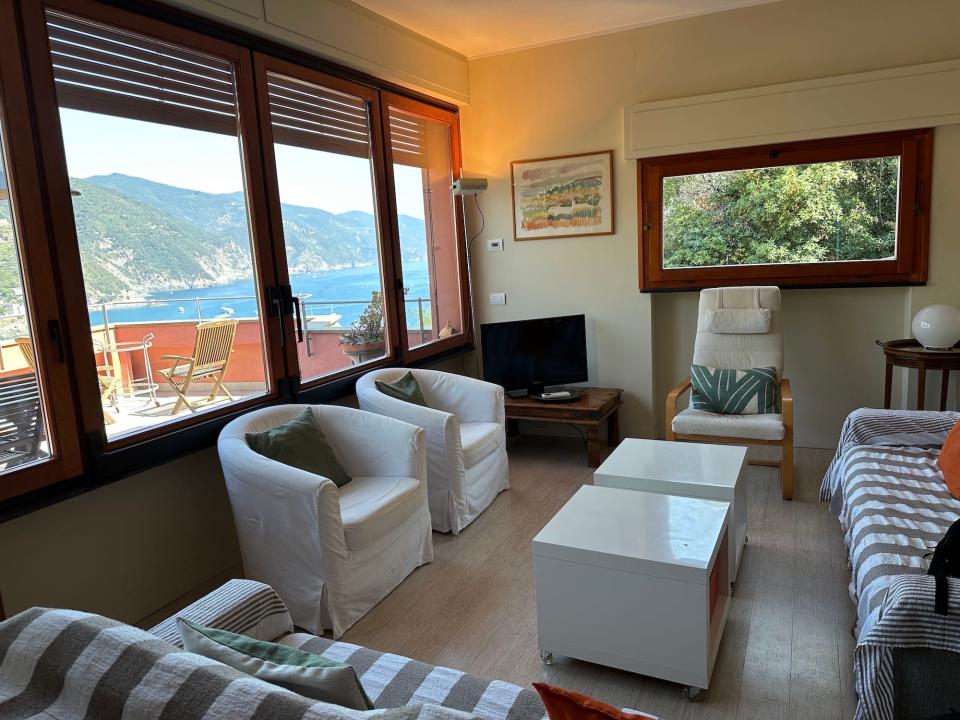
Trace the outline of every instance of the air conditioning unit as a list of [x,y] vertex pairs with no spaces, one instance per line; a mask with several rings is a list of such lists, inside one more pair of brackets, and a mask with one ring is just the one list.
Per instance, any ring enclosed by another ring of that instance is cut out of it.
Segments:
[[476,195],[486,190],[488,186],[488,182],[486,178],[461,178],[453,182],[451,188],[455,196],[472,195]]

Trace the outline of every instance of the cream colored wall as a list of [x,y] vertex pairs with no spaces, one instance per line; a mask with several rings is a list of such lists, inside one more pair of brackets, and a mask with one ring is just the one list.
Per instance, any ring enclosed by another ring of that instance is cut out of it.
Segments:
[[90,610],[133,623],[239,563],[239,554],[231,513],[215,449],[211,448],[5,523],[0,524],[0,591],[8,615],[31,606],[54,606]]
[[348,0],[160,0],[165,3],[220,21],[365,72],[376,77],[455,102],[469,101],[469,78],[467,61],[462,55],[394,23]]
[[[944,0],[916,3],[881,0],[866,5],[856,0],[785,0],[775,3],[473,61],[470,65],[470,105],[461,110],[465,173],[490,177],[490,188],[480,199],[487,225],[473,247],[475,295],[480,322],[584,311],[590,319],[591,383],[624,388],[627,392],[623,424],[626,434],[648,436],[662,432],[665,389],[688,373],[696,315],[696,293],[647,295],[637,292],[636,164],[624,158],[623,108],[627,104],[958,58],[960,49],[955,29],[960,26],[960,3]],[[937,132],[930,285],[920,289],[890,288],[786,291],[787,365],[797,397],[798,445],[834,445],[842,418],[854,407],[881,403],[883,365],[874,339],[903,337],[914,306],[931,298],[955,299],[960,255],[960,217],[954,200],[960,155],[956,125]],[[509,161],[611,148],[615,151],[617,230],[614,236],[520,242],[512,241]],[[484,238],[506,237],[504,253],[484,252]],[[507,306],[488,306],[487,294],[506,291]],[[470,212],[472,228],[479,228],[478,214]]]

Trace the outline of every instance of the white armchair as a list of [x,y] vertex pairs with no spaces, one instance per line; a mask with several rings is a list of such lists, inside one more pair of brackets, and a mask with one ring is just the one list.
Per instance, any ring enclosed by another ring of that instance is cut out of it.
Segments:
[[426,430],[428,491],[430,512],[434,530],[458,534],[493,502],[497,494],[509,486],[508,460],[506,450],[504,392],[501,386],[464,376],[425,369],[412,369],[428,407],[424,407],[385,395],[376,388],[375,381],[393,382],[407,372],[407,368],[386,368],[369,372],[357,381],[356,392],[362,409],[417,425]]
[[311,408],[337,459],[353,480],[339,488],[329,479],[274,461],[251,450],[244,434],[270,429],[297,417],[306,405],[283,405],[256,410],[227,424],[220,433],[218,449],[235,521],[246,576],[272,586],[288,606],[296,625],[319,635],[329,628],[337,638],[390,592],[417,567],[433,560],[430,516],[427,504],[425,431],[407,423],[345,407],[320,405]]
[[[775,366],[779,378],[782,412],[777,414],[743,415],[726,415],[689,408],[678,411],[678,398],[693,387],[689,376],[668,392],[666,403],[666,440],[727,444],[780,446],[782,453],[781,460],[751,459],[750,464],[780,467],[782,495],[786,499],[792,499],[794,491],[793,460],[793,397],[789,381],[783,377],[784,360],[781,297],[779,288],[774,285],[704,289],[700,292],[697,330],[692,363],[718,368],[739,369]],[[763,333],[744,333],[717,332],[711,329],[710,315],[719,309],[760,309],[770,310],[769,330]]]

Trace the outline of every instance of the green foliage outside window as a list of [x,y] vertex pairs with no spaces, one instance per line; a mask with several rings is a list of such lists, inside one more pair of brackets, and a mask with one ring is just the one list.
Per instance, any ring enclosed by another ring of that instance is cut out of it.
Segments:
[[668,177],[663,179],[663,266],[667,268],[883,259],[895,256],[899,161],[896,156],[870,159],[739,170]]

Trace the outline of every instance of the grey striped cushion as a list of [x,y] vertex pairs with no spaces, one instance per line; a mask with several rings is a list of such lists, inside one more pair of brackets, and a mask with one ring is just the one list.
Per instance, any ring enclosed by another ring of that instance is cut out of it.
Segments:
[[353,666],[366,692],[377,708],[394,708],[410,703],[430,703],[467,712],[489,720],[542,720],[545,716],[545,709],[536,692],[503,681],[479,679],[456,669],[433,666],[398,655],[371,650],[354,644],[327,639],[304,633],[287,636],[282,642]]
[[937,448],[942,446],[947,435],[960,418],[959,412],[913,411],[861,408],[849,414],[842,427],[838,450],[825,475],[821,486],[820,499],[829,502],[842,483],[841,459],[850,448],[862,445],[896,447]]
[[858,704],[854,720],[895,720],[896,704],[893,653],[894,648],[926,648],[960,653],[960,580],[949,579],[949,611],[947,616],[931,614],[935,596],[934,578],[928,576],[898,577],[891,580],[879,617],[866,631],[855,651],[854,673]]
[[270,586],[253,580],[234,579],[152,628],[149,632],[178,647],[183,647],[177,624],[177,618],[183,618],[202,625],[233,632],[260,640],[272,641],[293,630],[292,619],[283,601]]
[[120,718],[191,720],[199,718],[241,720],[367,720],[462,720],[470,716],[443,707],[410,705],[400,708],[363,712],[315,702],[246,675],[213,660],[180,650],[141,630],[102,617],[76,611],[33,608],[0,623],[0,718],[48,717],[53,718]]
[[839,463],[843,478],[839,491],[832,499],[831,507],[840,520],[852,565],[851,596],[858,605],[858,626],[860,634],[876,618],[892,578],[899,575],[923,573],[923,557],[943,536],[950,524],[960,516],[960,501],[950,495],[936,464],[939,451],[934,449],[857,446],[847,451]]

